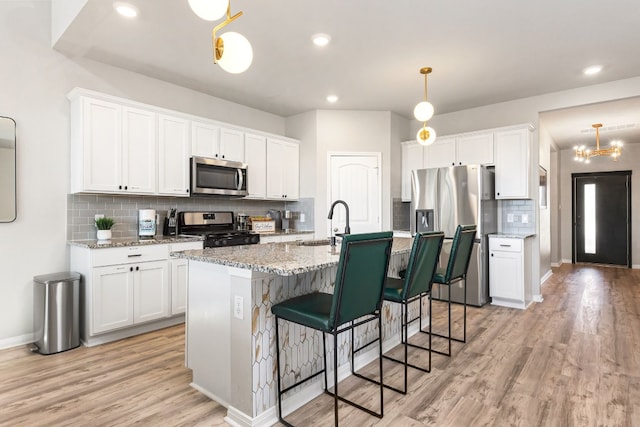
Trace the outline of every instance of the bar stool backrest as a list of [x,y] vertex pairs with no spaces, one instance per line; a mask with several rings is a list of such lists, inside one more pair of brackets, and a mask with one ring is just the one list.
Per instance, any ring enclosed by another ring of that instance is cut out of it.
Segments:
[[344,235],[337,272],[329,321],[329,327],[335,329],[341,325],[365,315],[374,313],[381,308],[384,289],[391,251],[393,232],[372,233]]
[[444,238],[444,232],[423,232],[415,235],[413,244],[406,273],[402,294],[402,299],[406,300],[422,294],[430,292]]
[[461,278],[466,275],[470,259],[476,232],[476,225],[458,225],[453,241],[451,249],[451,252],[444,278],[447,283]]

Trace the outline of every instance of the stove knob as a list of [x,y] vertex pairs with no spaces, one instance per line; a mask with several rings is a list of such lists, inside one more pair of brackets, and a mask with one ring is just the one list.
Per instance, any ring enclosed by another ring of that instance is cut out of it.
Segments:
[[213,242],[215,246],[220,246],[221,244],[221,242],[219,241],[215,241]]
[[220,243],[223,245],[227,245],[228,243],[228,241],[226,240],[224,240]]

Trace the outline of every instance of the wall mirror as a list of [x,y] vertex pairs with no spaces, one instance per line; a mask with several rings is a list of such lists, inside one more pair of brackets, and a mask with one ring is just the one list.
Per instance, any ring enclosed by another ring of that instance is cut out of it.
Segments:
[[16,206],[16,124],[14,120],[10,118],[0,116],[0,222],[11,222],[15,220],[17,211]]

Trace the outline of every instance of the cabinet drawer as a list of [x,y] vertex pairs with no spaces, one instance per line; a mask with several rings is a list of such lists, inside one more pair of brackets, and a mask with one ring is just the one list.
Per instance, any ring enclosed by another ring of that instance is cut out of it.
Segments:
[[522,252],[523,240],[514,238],[490,238],[489,243],[489,247],[490,251]]
[[92,258],[92,265],[95,267],[122,264],[161,260],[167,260],[169,252],[167,244],[159,245],[133,246],[130,247],[97,249],[92,250],[91,256]]

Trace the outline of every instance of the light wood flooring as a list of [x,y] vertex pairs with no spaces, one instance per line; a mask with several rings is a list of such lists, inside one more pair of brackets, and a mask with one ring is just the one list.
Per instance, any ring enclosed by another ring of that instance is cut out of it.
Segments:
[[[434,355],[432,373],[425,374],[409,369],[409,393],[405,396],[385,389],[385,416],[381,420],[345,405],[340,404],[340,423],[349,426],[640,426],[640,271],[620,268],[562,265],[542,287],[544,302],[534,304],[526,311],[490,306],[469,309],[468,344],[454,344],[452,358]],[[184,327],[179,326],[94,348],[81,348],[51,356],[32,355],[23,347],[0,351],[0,426],[111,426],[122,425],[165,426],[222,426],[226,410],[189,387],[190,373],[184,366]],[[321,396],[287,418],[290,422],[302,426],[333,426],[333,400],[327,396]],[[346,379],[340,386],[340,393],[376,407],[376,389],[358,379]],[[385,361],[385,381],[400,385],[399,365]]]

